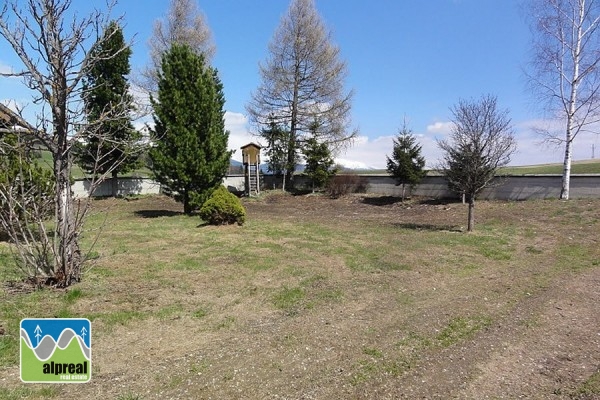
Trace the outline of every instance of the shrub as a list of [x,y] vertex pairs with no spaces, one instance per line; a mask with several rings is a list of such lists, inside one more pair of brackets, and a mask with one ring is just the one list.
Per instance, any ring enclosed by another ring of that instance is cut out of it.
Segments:
[[246,212],[240,200],[234,195],[228,191],[225,187],[221,185],[215,190],[207,201],[201,207],[199,214],[202,219],[212,225],[221,225],[237,223],[238,225],[242,225],[245,221]]
[[356,175],[349,174],[345,175],[337,175],[330,179],[327,189],[328,194],[333,198],[338,198],[345,195],[349,193],[364,193],[367,191],[368,183],[366,178]]

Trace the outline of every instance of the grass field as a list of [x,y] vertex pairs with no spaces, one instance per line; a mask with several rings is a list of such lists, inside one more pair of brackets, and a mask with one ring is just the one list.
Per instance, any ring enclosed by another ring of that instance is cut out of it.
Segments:
[[[498,173],[501,175],[521,175],[538,174],[542,175],[553,174],[562,174],[563,166],[560,162],[555,164],[546,164],[519,166],[512,166],[501,168]],[[588,160],[573,161],[571,174],[600,174],[600,160],[592,159]],[[387,171],[384,169],[369,169],[367,170],[348,170],[352,173],[370,175],[386,175]],[[430,171],[429,175],[434,175],[439,174],[435,171]]]
[[[562,174],[563,170],[563,164],[543,164],[541,165],[507,167],[500,170],[500,174],[514,175],[537,174]],[[571,173],[574,174],[600,174],[600,160],[585,160],[573,162]]]
[[[402,203],[387,197],[349,197],[333,200],[318,196],[293,196],[271,193],[259,199],[245,199],[249,219],[244,226],[205,227],[198,218],[181,215],[181,206],[164,197],[96,200],[84,240],[89,245],[101,227],[103,231],[92,253],[82,282],[65,291],[48,289],[29,292],[19,284],[4,285],[0,307],[0,323],[6,331],[0,338],[0,399],[45,398],[76,399],[325,398],[519,398],[593,399],[600,395],[600,287],[600,200],[505,202],[479,202],[476,207],[476,233],[465,234],[466,207],[461,204],[421,201]],[[88,317],[92,322],[92,382],[79,385],[22,385],[19,380],[18,322],[24,317]],[[0,244],[0,280],[16,279],[6,242]]]

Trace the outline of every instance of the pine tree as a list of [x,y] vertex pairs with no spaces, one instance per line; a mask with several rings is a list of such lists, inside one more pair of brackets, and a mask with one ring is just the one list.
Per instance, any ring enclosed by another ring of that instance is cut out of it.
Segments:
[[268,128],[262,129],[261,136],[267,140],[266,154],[268,158],[268,170],[276,176],[283,176],[282,180],[283,184],[282,188],[285,190],[285,175],[287,170],[291,168],[294,169],[296,164],[290,165],[287,161],[287,149],[289,142],[290,132],[278,125],[273,118],[269,124]]
[[[138,167],[138,153],[135,149],[136,143],[142,135],[133,128],[129,114],[133,107],[127,77],[130,71],[130,58],[132,51],[125,43],[122,28],[113,20],[108,26],[103,36],[91,50],[93,56],[99,59],[87,73],[83,81],[85,111],[89,122],[93,129],[85,133],[85,143],[78,150],[77,158],[80,165],[85,171],[99,175],[111,173],[113,180],[113,195],[116,195],[116,183],[118,174],[128,172]],[[94,123],[101,119],[102,123]]]
[[167,187],[174,193],[177,200],[183,202],[185,213],[189,215],[203,204],[215,188],[219,186],[227,172],[232,152],[227,149],[229,133],[224,127],[224,102],[223,87],[216,70],[205,65],[204,56],[195,54],[187,45],[175,45],[163,56],[158,85],[158,99],[151,99],[155,114],[154,145],[150,152],[153,170],[158,181]]
[[393,141],[393,148],[392,157],[387,157],[387,170],[390,175],[396,179],[398,185],[402,185],[402,201],[404,201],[407,185],[412,187],[420,182],[427,172],[424,170],[425,160],[421,153],[421,147],[417,142],[415,137],[412,132],[405,124],[397,137]]
[[311,137],[305,143],[303,151],[306,163],[304,174],[308,176],[312,183],[312,190],[314,194],[315,188],[320,188],[324,186],[330,178],[330,177],[336,173],[336,169],[334,167],[334,161],[327,143],[322,143],[317,140],[316,137]]

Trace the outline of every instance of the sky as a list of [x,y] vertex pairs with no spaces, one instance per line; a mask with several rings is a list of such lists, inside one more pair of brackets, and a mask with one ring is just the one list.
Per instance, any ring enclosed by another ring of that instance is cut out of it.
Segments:
[[[346,151],[337,155],[336,160],[345,166],[357,168],[385,168],[387,155],[391,154],[394,138],[405,122],[417,137],[429,167],[434,167],[441,156],[436,142],[447,137],[451,127],[451,108],[461,100],[475,100],[489,94],[497,96],[499,107],[509,111],[519,150],[512,157],[511,165],[528,165],[541,163],[562,162],[564,148],[544,144],[534,128],[545,125],[544,112],[528,88],[525,72],[529,66],[532,36],[519,0],[315,0],[316,7],[348,67],[346,89],[354,92],[351,114],[352,126],[358,130],[358,137]],[[217,49],[212,65],[218,69],[225,91],[226,127],[230,132],[229,148],[237,150],[232,158],[241,160],[240,146],[260,139],[250,133],[245,108],[253,92],[260,85],[259,64],[267,59],[269,43],[289,5],[289,0],[198,0],[199,7],[204,13]],[[111,14],[123,17],[125,37],[132,42],[131,66],[134,73],[144,68],[149,60],[147,43],[155,21],[165,16],[169,2],[165,0],[121,0]],[[0,78],[0,100],[9,106],[17,104],[31,110],[31,95],[16,78]],[[574,147],[574,160],[592,159],[592,144],[600,152],[600,135],[579,136]],[[0,37],[0,71],[18,70],[21,66],[9,45]],[[80,13],[89,12],[91,5],[103,9],[105,2],[100,0],[73,0],[71,8]]]

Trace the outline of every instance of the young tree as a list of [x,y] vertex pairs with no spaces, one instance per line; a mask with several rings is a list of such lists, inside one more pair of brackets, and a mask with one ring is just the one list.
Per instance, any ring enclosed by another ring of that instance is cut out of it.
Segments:
[[209,64],[216,51],[211,32],[204,15],[199,8],[195,0],[170,0],[169,10],[165,19],[156,21],[154,25],[153,34],[148,43],[150,48],[150,64],[142,73],[141,87],[155,96],[158,86],[158,73],[160,69],[163,55],[175,44],[190,46],[191,51],[198,55],[203,55],[205,63]]
[[289,132],[277,124],[273,118],[268,127],[263,129],[261,132],[261,136],[267,140],[266,154],[268,158],[268,170],[276,176],[282,176],[282,187],[285,192],[285,174],[288,168],[295,168],[295,165],[291,166],[287,164],[287,147],[289,143]]
[[215,70],[205,65],[203,56],[195,54],[188,46],[176,44],[164,55],[158,83],[158,98],[151,101],[155,112],[154,146],[150,151],[153,170],[158,181],[174,192],[178,200],[183,202],[185,213],[189,215],[203,204],[215,188],[219,186],[227,172],[232,152],[227,149],[229,132],[224,128],[224,98],[222,85]]
[[404,124],[402,129],[393,141],[393,148],[392,157],[387,157],[387,170],[390,175],[396,179],[398,185],[402,185],[402,201],[404,201],[406,185],[413,186],[419,183],[428,172],[424,170],[425,164],[425,160],[421,153],[421,147],[417,142],[415,137],[410,129]]
[[84,106],[87,118],[95,129],[83,136],[85,141],[78,151],[77,160],[84,170],[91,173],[105,174],[111,170],[112,176],[113,197],[117,195],[117,178],[119,173],[125,173],[135,169],[138,165],[139,152],[135,150],[136,144],[141,137],[140,133],[135,130],[131,122],[132,97],[129,93],[129,84],[126,78],[130,71],[129,59],[131,55],[131,50],[124,40],[122,29],[116,21],[111,21],[103,35],[92,48],[91,55],[99,60],[87,72],[82,81]]
[[320,143],[316,137],[310,137],[304,145],[303,152],[306,163],[304,174],[308,176],[312,183],[312,191],[314,194],[316,188],[322,188],[337,171],[334,167],[335,163],[328,146],[326,143]]
[[[91,52],[86,52],[85,45],[95,35],[99,37],[98,27],[108,26],[108,15],[98,11],[84,17],[69,11],[71,0],[6,0],[0,8],[0,35],[9,43],[24,66],[23,71],[4,75],[22,77],[26,85],[38,94],[33,103],[40,105],[41,110],[37,117],[39,123],[31,134],[48,149],[53,159],[53,173],[55,181],[54,214],[54,228],[44,232],[43,238],[32,236],[27,239],[44,242],[43,255],[38,258],[48,263],[52,281],[58,286],[65,287],[80,280],[82,261],[79,239],[89,203],[85,202],[77,204],[73,201],[71,188],[72,148],[81,137],[81,132],[92,132],[95,128],[85,121],[81,103],[81,82],[84,76],[100,59]],[[92,189],[99,182],[95,180],[92,184]],[[93,123],[100,124],[100,120]]]
[[441,167],[448,181],[450,189],[465,195],[468,201],[468,232],[472,231],[474,227],[474,214],[475,198],[485,187],[489,186],[499,168],[508,164],[511,156],[516,149],[516,142],[514,138],[508,111],[498,110],[496,97],[488,95],[477,101],[468,101],[462,100],[452,108],[454,126],[449,140],[442,140],[437,143],[444,154]]
[[269,46],[269,57],[265,63],[260,65],[261,83],[247,107],[251,122],[259,128],[269,126],[273,117],[277,124],[289,130],[290,138],[287,148],[287,182],[291,181],[302,143],[313,134],[310,129],[315,119],[320,121],[319,129],[316,133],[317,139],[335,149],[346,144],[355,136],[355,132],[349,132],[352,92],[344,92],[344,80],[347,73],[346,64],[339,59],[339,48],[330,42],[331,37],[315,8],[313,0],[292,0],[289,10],[282,20]]
[[561,135],[546,130],[542,132],[550,141],[564,146],[564,154],[561,199],[569,199],[569,193],[573,143],[578,135],[583,132],[590,132],[592,125],[600,121],[600,0],[536,0],[530,3],[530,15],[535,34],[532,68],[529,78],[531,84],[553,118],[558,118],[564,122],[564,130]]

